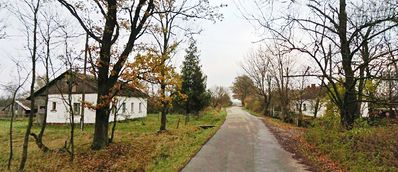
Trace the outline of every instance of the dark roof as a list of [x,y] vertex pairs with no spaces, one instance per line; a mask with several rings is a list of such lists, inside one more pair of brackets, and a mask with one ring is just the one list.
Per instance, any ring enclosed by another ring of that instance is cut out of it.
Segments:
[[[97,93],[98,84],[97,80],[94,76],[90,75],[86,75],[68,70],[57,77],[51,81],[45,86],[42,87],[33,93],[35,97],[40,96],[44,96],[46,91],[47,90],[52,90],[50,89],[55,86],[58,92],[62,89],[56,87],[57,82],[60,82],[68,76],[72,76],[71,75],[75,77],[73,82],[77,85],[83,85],[87,86],[85,93],[87,94],[92,93]],[[148,97],[148,95],[142,91],[138,89],[130,87],[126,86],[128,85],[122,83],[122,89],[118,92],[117,96],[138,97]],[[81,94],[83,93],[83,89],[81,87],[77,87],[76,91],[71,94]],[[30,96],[26,99],[30,100]],[[49,91],[48,95],[49,94],[53,94]],[[62,87],[62,84],[61,86],[58,87]]]

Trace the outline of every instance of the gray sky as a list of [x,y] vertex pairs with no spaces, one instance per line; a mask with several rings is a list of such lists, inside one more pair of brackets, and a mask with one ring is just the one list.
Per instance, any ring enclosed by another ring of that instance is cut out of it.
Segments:
[[199,49],[201,49],[201,60],[203,68],[208,77],[208,86],[222,85],[223,86],[230,86],[235,76],[242,73],[240,64],[243,60],[245,55],[251,50],[253,45],[252,42],[256,40],[254,29],[248,22],[243,19],[232,3],[228,3],[228,7],[221,10],[224,15],[224,20],[215,24],[209,24],[204,27],[205,29],[203,33],[198,37]]
[[[229,87],[232,83],[235,76],[242,73],[240,65],[245,55],[251,50],[253,45],[252,42],[256,40],[256,35],[253,26],[248,23],[240,14],[233,3],[229,0],[220,0],[218,1],[212,1],[212,3],[219,4],[227,4],[228,6],[221,9],[220,12],[224,15],[224,19],[214,24],[211,22],[201,22],[203,23],[199,26],[204,29],[203,32],[195,37],[198,41],[198,46],[200,53],[201,62],[204,73],[208,76],[207,83],[209,88],[219,85]],[[23,33],[22,34],[23,28],[17,29],[19,26],[17,21],[11,17],[7,17],[8,31],[9,37],[4,40],[0,40],[0,83],[7,83],[15,80],[16,74],[15,65],[11,59],[13,58],[24,61],[27,66],[31,66],[27,57],[25,48],[26,42]],[[181,64],[185,50],[181,49],[182,53],[178,53],[176,60],[176,64]],[[11,14],[4,15],[4,11],[0,12],[2,16],[7,16]],[[0,91],[0,95],[4,94],[4,92]]]

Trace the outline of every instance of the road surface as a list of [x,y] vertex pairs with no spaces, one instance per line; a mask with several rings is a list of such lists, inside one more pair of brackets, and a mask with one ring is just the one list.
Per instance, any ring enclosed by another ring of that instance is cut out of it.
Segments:
[[181,172],[280,172],[285,172],[306,171],[304,165],[302,165],[292,158],[292,154],[284,150],[272,134],[259,118],[251,115],[239,107],[232,107],[227,109],[227,116],[225,122],[217,132],[202,148],[198,153],[186,166]]

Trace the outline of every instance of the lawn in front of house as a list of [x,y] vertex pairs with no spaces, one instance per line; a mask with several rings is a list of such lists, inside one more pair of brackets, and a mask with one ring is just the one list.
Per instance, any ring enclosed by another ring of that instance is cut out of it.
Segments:
[[[93,135],[93,125],[87,125],[84,131],[80,131],[77,124],[75,132],[75,151],[76,153],[74,162],[70,163],[68,154],[59,150],[69,138],[69,125],[50,125],[47,127],[43,141],[50,149],[55,150],[48,153],[42,153],[35,144],[33,139],[30,137],[28,160],[26,167],[28,171],[97,171],[103,170],[120,171],[132,171],[138,169],[142,169],[146,171],[177,171],[185,165],[189,160],[200,148],[217,130],[225,120],[226,113],[225,110],[218,111],[214,110],[209,110],[196,117],[192,117],[186,126],[185,123],[185,116],[179,115],[168,115],[168,121],[167,123],[168,131],[163,133],[158,133],[160,122],[160,118],[158,114],[151,114],[144,118],[121,122],[117,123],[117,129],[115,133],[114,143],[110,145],[105,149],[98,151],[89,150]],[[9,121],[5,120],[0,120],[0,171],[6,171],[9,152]],[[27,120],[19,120],[14,123],[14,158],[12,166],[15,171],[17,167],[20,159],[23,137],[26,128]],[[206,129],[201,129],[198,125],[214,125],[217,127]],[[41,126],[33,126],[33,131],[37,134]]]

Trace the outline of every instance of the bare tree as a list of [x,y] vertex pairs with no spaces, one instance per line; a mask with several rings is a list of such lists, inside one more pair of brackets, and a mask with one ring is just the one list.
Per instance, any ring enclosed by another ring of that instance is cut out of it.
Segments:
[[271,88],[272,83],[271,72],[269,68],[270,63],[270,59],[266,58],[265,49],[264,51],[261,47],[257,50],[256,50],[250,54],[248,56],[245,61],[242,65],[242,67],[248,76],[253,80],[255,85],[257,88],[257,93],[261,96],[262,96],[264,103],[264,108],[263,113],[266,115],[271,115],[270,107],[272,95],[271,97],[272,86]]
[[19,166],[18,171],[23,171],[27,160],[28,153],[28,149],[29,135],[30,135],[33,122],[33,118],[36,109],[35,102],[34,94],[36,74],[36,64],[37,58],[38,40],[37,36],[38,24],[39,10],[41,6],[41,0],[35,0],[27,1],[27,0],[22,3],[26,6],[26,11],[22,11],[19,7],[16,7],[11,11],[16,14],[16,17],[21,21],[25,28],[27,38],[28,48],[32,65],[32,69],[31,72],[32,76],[30,90],[30,96],[31,100],[30,105],[31,110],[29,115],[27,128],[24,136],[23,143],[21,159]]
[[229,106],[232,104],[231,101],[228,91],[228,89],[224,87],[220,86],[216,86],[210,90],[211,96],[211,98],[210,105],[215,108],[220,108],[224,107]]
[[[112,111],[114,116],[113,123],[112,127],[111,134],[109,141],[109,143],[112,143],[114,139],[114,134],[116,129],[117,121],[118,114],[121,108],[126,108],[123,105],[123,103],[117,103],[120,101],[117,99],[115,97],[112,103]],[[124,102],[125,100],[125,99],[121,101],[119,102]]]
[[[395,21],[397,17],[397,6],[387,5],[389,1],[362,1],[347,3],[346,0],[339,0],[337,4],[332,1],[310,1],[302,7],[299,3],[293,2],[287,5],[289,9],[281,8],[285,12],[278,13],[274,11],[270,12],[271,14],[265,12],[263,7],[257,4],[258,9],[263,15],[254,15],[246,16],[248,19],[258,24],[271,34],[273,38],[283,42],[287,50],[301,52],[311,57],[316,63],[320,69],[319,77],[324,77],[328,83],[326,88],[332,100],[340,110],[341,124],[347,129],[351,129],[355,119],[359,117],[358,106],[358,95],[357,82],[362,79],[356,75],[360,50],[366,42],[369,42],[396,27]],[[340,85],[344,87],[344,93],[337,89]],[[368,65],[369,61],[359,62]],[[360,37],[368,32],[369,36]],[[330,44],[332,48],[327,48]],[[331,66],[335,70],[329,69]],[[293,13],[285,13],[290,11]]]
[[[305,87],[307,80],[306,76],[309,71],[310,68],[308,66],[303,72],[302,76],[299,81],[299,88],[297,98],[297,102],[299,113],[296,122],[297,122],[296,125],[298,126],[302,126],[303,118],[303,106],[305,99],[305,97],[304,97],[306,93]],[[308,89],[307,91],[309,91]]]
[[[85,46],[84,55],[83,73],[83,79],[84,81],[87,77],[87,66],[89,46],[89,36],[86,32]],[[84,84],[83,88],[82,95],[81,117],[80,122],[80,128],[82,132],[84,130],[84,126],[85,110],[84,111],[85,107],[84,105],[85,101],[86,86]]]
[[289,55],[284,52],[283,51],[277,44],[274,44],[274,46],[269,46],[267,49],[270,54],[267,56],[270,60],[271,75],[273,76],[273,79],[275,83],[276,88],[279,99],[279,104],[281,111],[280,115],[279,116],[281,120],[287,121],[291,120],[290,111],[290,93],[289,95],[290,90],[289,88],[291,83],[290,82],[290,77],[285,77],[290,75],[292,70],[294,67],[293,61],[290,59]]
[[[80,54],[74,54],[74,52],[70,45],[70,39],[75,38],[80,36],[79,34],[75,34],[66,26],[70,25],[66,22],[66,23],[59,24],[59,28],[63,37],[64,53],[62,60],[65,65],[67,71],[65,76],[66,86],[67,86],[65,91],[64,86],[56,85],[59,92],[69,115],[70,132],[69,139],[69,145],[67,141],[65,141],[64,149],[70,154],[70,161],[73,162],[75,154],[74,134],[75,130],[75,116],[80,116],[81,106],[73,101],[73,96],[72,94],[78,83],[77,83],[79,79],[87,79],[85,78],[78,78],[81,77],[77,72],[76,62],[79,58]],[[66,95],[63,93],[66,91]],[[85,85],[85,83],[82,84]],[[65,83],[60,83],[63,84]]]
[[[44,68],[45,66],[44,86],[47,87],[50,81],[49,77],[50,69],[51,51],[52,47],[51,46],[53,42],[53,37],[58,28],[56,24],[58,19],[58,16],[56,16],[48,5],[52,5],[48,3],[46,7],[45,5],[45,10],[44,10],[40,13],[43,20],[42,20],[39,28],[40,34],[44,43],[44,51],[42,56],[40,56],[42,60],[43,64]],[[36,143],[39,148],[40,149],[44,152],[48,151],[49,149],[43,142],[43,137],[47,124],[47,108],[46,108],[42,119],[40,119],[39,123],[41,124],[41,128],[39,133],[37,136],[33,131],[30,135],[34,138]],[[46,89],[45,94],[44,103],[47,107],[48,103],[48,90]]]
[[11,166],[13,158],[13,124],[15,116],[15,104],[18,93],[23,86],[29,78],[29,75],[23,77],[21,73],[23,69],[23,68],[19,62],[15,61],[13,62],[15,62],[18,75],[17,79],[17,83],[12,83],[5,85],[1,85],[6,91],[10,92],[12,96],[11,100],[10,109],[11,114],[9,132],[9,156],[7,168],[9,170],[11,170]]

